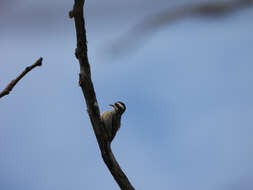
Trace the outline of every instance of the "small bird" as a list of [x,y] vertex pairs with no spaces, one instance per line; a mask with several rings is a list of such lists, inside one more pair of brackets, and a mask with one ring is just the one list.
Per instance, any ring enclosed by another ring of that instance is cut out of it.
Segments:
[[104,112],[101,114],[101,118],[104,123],[104,125],[109,137],[109,140],[111,143],[120,127],[120,123],[122,114],[123,114],[126,109],[126,107],[124,103],[120,101],[118,101],[113,104],[109,104],[115,109],[111,110],[108,110]]

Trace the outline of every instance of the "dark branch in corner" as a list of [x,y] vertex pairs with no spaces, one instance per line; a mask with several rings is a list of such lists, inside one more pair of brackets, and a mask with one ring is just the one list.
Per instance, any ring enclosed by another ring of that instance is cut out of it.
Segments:
[[77,47],[75,51],[76,58],[78,59],[80,67],[79,80],[79,84],[82,90],[86,103],[87,109],[94,132],[101,152],[102,157],[104,161],[111,173],[115,180],[118,184],[122,190],[134,190],[134,188],[129,181],[127,177],[124,173],[120,167],[113,154],[107,133],[105,131],[104,125],[100,117],[100,112],[93,84],[91,78],[90,65],[88,60],[87,49],[87,45],[85,25],[85,21],[83,16],[83,12],[84,0],[75,0],[74,3],[73,10],[69,12],[69,17],[74,19],[75,23],[77,43]]
[[172,8],[166,9],[155,14],[147,16],[128,31],[112,44],[113,47],[109,53],[113,53],[115,55],[120,55],[128,53],[135,50],[135,48],[146,40],[150,36],[157,31],[162,27],[172,23],[178,21],[191,17],[206,18],[219,18],[222,16],[226,16],[237,11],[247,8],[251,7],[253,4],[253,0],[232,0],[228,1],[220,1],[186,5],[176,8]]
[[2,98],[4,96],[9,94],[10,92],[14,87],[27,73],[33,69],[38,66],[41,66],[42,65],[42,61],[43,59],[41,56],[35,63],[25,68],[25,70],[16,78],[11,81],[0,93],[0,98]]

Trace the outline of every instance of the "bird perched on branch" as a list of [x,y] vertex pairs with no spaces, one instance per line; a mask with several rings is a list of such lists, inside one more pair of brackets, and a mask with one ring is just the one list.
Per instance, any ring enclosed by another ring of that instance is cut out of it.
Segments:
[[109,137],[109,140],[111,143],[120,127],[120,123],[122,114],[123,114],[126,109],[126,107],[124,103],[120,101],[118,101],[113,104],[109,104],[115,109],[111,110],[108,110],[104,112],[101,114],[101,118],[104,123],[104,125]]

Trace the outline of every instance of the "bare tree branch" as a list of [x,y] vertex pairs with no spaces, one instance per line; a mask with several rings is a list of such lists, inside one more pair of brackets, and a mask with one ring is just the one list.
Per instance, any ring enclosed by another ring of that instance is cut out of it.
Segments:
[[231,1],[226,1],[208,2],[196,4],[190,4],[176,8],[170,9],[172,8],[166,9],[157,13],[146,17],[135,25],[134,27],[124,34],[112,44],[112,53],[115,55],[120,55],[134,51],[137,46],[147,40],[149,36],[158,31],[162,27],[177,21],[187,18],[196,16],[199,17],[203,17],[214,18],[227,15],[230,13],[247,8],[253,5],[253,0],[229,0]]
[[16,78],[11,81],[0,93],[0,98],[1,98],[6,95],[8,95],[13,88],[27,73],[33,69],[38,66],[41,66],[42,65],[42,61],[43,59],[41,56],[35,63],[25,68],[25,70]]
[[92,126],[101,152],[102,157],[104,161],[111,173],[115,180],[118,184],[122,190],[134,190],[134,188],[129,181],[127,177],[122,170],[117,162],[111,149],[111,145],[103,123],[100,117],[99,105],[97,101],[95,92],[91,77],[90,67],[87,54],[87,43],[86,36],[85,21],[83,16],[83,12],[84,0],[75,0],[73,8],[69,13],[70,18],[74,17],[76,32],[77,43],[77,47],[75,51],[76,58],[78,59],[80,67],[79,80],[79,84],[82,90],[86,103],[87,107],[87,111],[89,115]]

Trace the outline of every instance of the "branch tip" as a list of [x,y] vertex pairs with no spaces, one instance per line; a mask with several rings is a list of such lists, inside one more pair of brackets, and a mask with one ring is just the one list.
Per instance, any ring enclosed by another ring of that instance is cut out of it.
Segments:
[[38,66],[41,66],[42,64],[43,58],[41,56],[36,62]]
[[11,81],[0,93],[0,98],[2,98],[4,96],[9,94],[10,92],[14,87],[26,74],[37,66],[41,66],[42,65],[42,61],[43,59],[41,56],[35,63],[31,65],[26,67],[25,69],[19,76],[12,80]]

